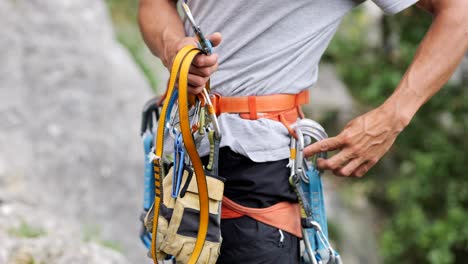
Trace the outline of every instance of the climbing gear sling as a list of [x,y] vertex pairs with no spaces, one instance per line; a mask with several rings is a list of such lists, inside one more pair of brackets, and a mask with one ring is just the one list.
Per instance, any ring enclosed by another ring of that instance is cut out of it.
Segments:
[[[213,107],[208,95],[209,81],[201,95],[196,98],[187,95],[187,84],[189,69],[195,56],[201,53],[211,53],[211,43],[204,38],[199,27],[195,26],[193,19],[187,7],[184,3],[186,15],[190,18],[200,42],[200,48],[189,46],[185,47],[179,51],[174,60],[164,102],[161,113],[157,112],[157,117],[160,117],[154,144],[155,148],[149,155],[153,163],[153,178],[148,177],[145,173],[145,186],[149,182],[154,181],[154,197],[152,205],[148,210],[148,197],[152,192],[145,193],[144,209],[146,213],[143,222],[150,234],[142,232],[141,237],[146,246],[151,238],[151,256],[155,263],[166,258],[168,254],[179,263],[215,263],[218,255],[221,241],[220,228],[220,208],[224,185],[224,180],[218,176],[218,154],[221,135]],[[201,137],[207,135],[210,142],[210,161],[204,170],[196,149],[196,144]],[[164,138],[166,133],[175,137],[173,164],[169,166],[163,156]],[[179,121],[180,128],[170,127],[169,121],[174,104],[178,105]],[[195,112],[191,122],[189,122],[189,101]],[[151,144],[144,140],[146,154]],[[208,128],[206,119],[210,119],[213,130]],[[144,120],[149,124],[148,117],[144,113]],[[145,139],[154,135],[148,132]],[[175,88],[177,79],[179,85]]]
[[325,210],[323,191],[320,172],[316,166],[316,158],[326,158],[326,153],[320,153],[310,160],[303,158],[303,152],[307,139],[309,144],[315,141],[319,141],[327,138],[328,136],[322,126],[313,120],[307,119],[300,119],[292,127],[296,133],[296,137],[291,137],[291,157],[289,165],[291,169],[290,183],[298,195],[299,202],[301,209],[301,215],[302,235],[305,247],[305,253],[302,259],[303,263],[324,264],[342,264],[340,256],[332,247],[328,240],[327,220]]
[[[189,117],[187,87],[188,72],[191,64],[196,55],[200,54],[203,51],[193,46],[186,46],[176,56],[172,68],[165,102],[162,108],[158,125],[153,161],[153,165],[155,184],[155,196],[153,206],[146,222],[152,222],[152,232],[151,255],[156,264],[159,256],[164,256],[164,250],[169,251],[174,254],[177,260],[186,263],[196,264],[200,256],[204,247],[210,219],[210,211],[216,211],[222,196],[222,181],[214,177],[208,181],[216,181],[217,188],[209,191],[214,195],[208,195],[208,190],[207,180],[203,166],[197,152],[192,132],[192,128],[189,123]],[[174,209],[173,214],[169,221],[167,233],[158,233],[158,223],[162,223],[165,221],[160,216],[161,209],[168,209],[161,206],[164,200],[168,198],[163,190],[166,184],[163,184],[163,177],[173,179],[165,174],[162,157],[163,153],[163,144],[164,136],[167,131],[167,117],[171,102],[175,94],[175,84],[178,77],[178,104],[180,127],[180,132],[182,136],[184,147],[190,161],[195,175],[196,183],[191,180],[190,173],[184,171],[184,176],[181,184],[186,186],[187,191],[178,193],[178,197],[174,203]],[[183,207],[181,214],[186,210],[187,203],[190,203],[190,207],[199,207],[199,223],[197,236],[195,242],[188,241],[177,234],[177,230],[180,226],[182,214],[175,217],[177,208]],[[196,194],[198,202],[195,206],[193,199],[189,201],[190,196],[189,192]],[[193,248],[188,247],[184,252],[184,243],[189,243],[193,244]],[[170,242],[164,241],[158,241],[158,239],[170,239]],[[211,207],[215,209],[210,210],[210,197],[213,201]],[[215,245],[214,252],[213,256],[217,254],[217,249]],[[180,248],[174,248],[175,244],[179,244]],[[173,222],[178,222],[178,224],[173,225]],[[215,193],[221,193],[220,195],[215,195]],[[181,197],[183,193],[185,197]],[[153,219],[150,219],[152,214]]]

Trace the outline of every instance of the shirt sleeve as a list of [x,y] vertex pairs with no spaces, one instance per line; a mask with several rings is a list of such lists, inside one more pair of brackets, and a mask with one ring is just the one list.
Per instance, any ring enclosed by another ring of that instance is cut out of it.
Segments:
[[372,0],[375,4],[379,6],[386,14],[395,14],[409,7],[417,2],[419,0]]

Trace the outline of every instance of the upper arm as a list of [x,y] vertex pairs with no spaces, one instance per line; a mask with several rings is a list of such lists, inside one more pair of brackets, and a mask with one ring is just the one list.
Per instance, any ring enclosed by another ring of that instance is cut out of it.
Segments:
[[417,4],[416,5],[420,8],[430,13],[434,13],[433,1],[431,0],[419,0]]
[[432,14],[437,14],[443,11],[444,10],[450,9],[454,9],[458,12],[460,12],[466,14],[468,11],[468,1],[464,0],[420,0],[417,4],[417,6],[426,11]]

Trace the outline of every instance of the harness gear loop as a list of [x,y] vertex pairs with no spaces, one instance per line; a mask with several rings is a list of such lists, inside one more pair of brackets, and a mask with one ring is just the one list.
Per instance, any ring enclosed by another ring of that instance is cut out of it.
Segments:
[[294,235],[299,238],[302,238],[301,227],[301,221],[299,216],[300,208],[297,203],[285,202],[281,202],[269,207],[263,208],[250,208],[236,203],[227,197],[223,197],[222,206],[222,219],[228,219],[237,218],[246,215],[258,221],[275,227]]
[[[172,67],[166,97],[171,98],[175,92],[175,84],[178,77],[179,83],[178,87],[179,99],[178,105],[181,133],[186,149],[194,168],[198,188],[200,213],[199,218],[199,228],[193,252],[188,262],[190,264],[195,264],[203,248],[208,228],[209,213],[208,194],[207,184],[202,164],[197,152],[191,131],[191,127],[189,122],[187,84],[189,69],[192,62],[196,55],[203,52],[194,46],[186,46],[179,51],[176,56]],[[154,175],[155,181],[154,218],[152,232],[152,240],[151,253],[154,263],[158,264],[157,254],[156,254],[158,219],[160,208],[162,201],[163,188],[162,181],[164,174],[161,158],[153,160]],[[155,155],[162,158],[164,145],[163,143],[166,126],[168,110],[171,100],[165,100],[162,108],[157,131]]]

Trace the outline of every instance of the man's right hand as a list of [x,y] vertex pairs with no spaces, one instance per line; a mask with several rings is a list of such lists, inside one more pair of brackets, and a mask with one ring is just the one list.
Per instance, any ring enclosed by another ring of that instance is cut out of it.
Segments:
[[[218,55],[214,53],[209,55],[200,54],[196,56],[193,62],[189,72],[188,81],[189,86],[188,89],[190,93],[195,95],[201,93],[206,83],[209,79],[212,74],[218,69]],[[166,67],[170,70],[172,66],[175,56],[184,46],[191,45],[198,46],[198,42],[197,38],[193,37],[185,37],[167,46],[163,58],[163,62]],[[222,37],[220,33],[217,32],[207,37],[211,42],[214,47],[218,46],[222,41]]]

